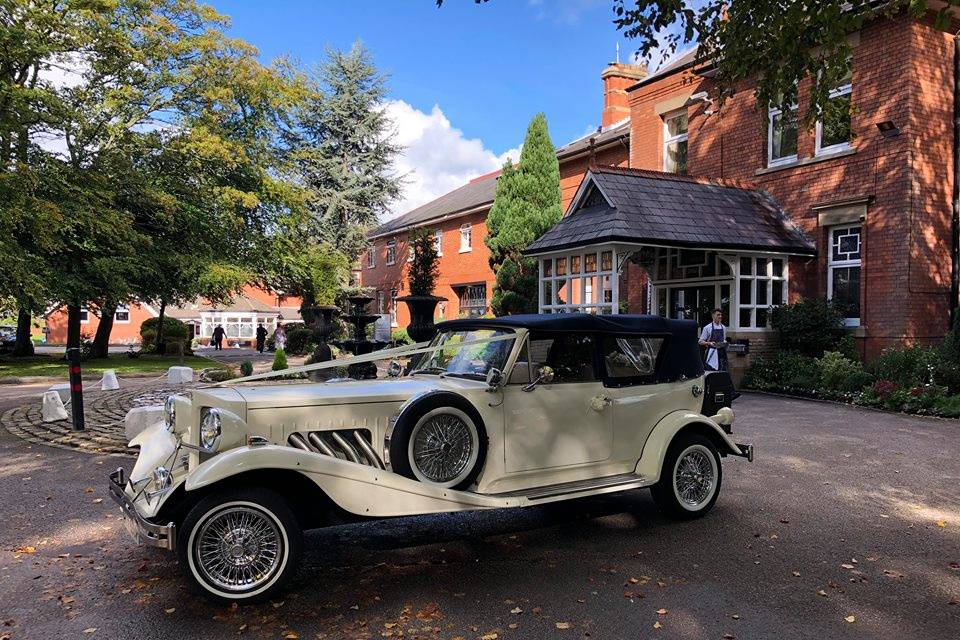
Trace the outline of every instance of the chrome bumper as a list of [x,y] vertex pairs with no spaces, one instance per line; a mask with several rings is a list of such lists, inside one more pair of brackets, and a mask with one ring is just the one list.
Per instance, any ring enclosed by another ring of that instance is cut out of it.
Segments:
[[176,540],[176,526],[172,521],[165,526],[152,523],[140,516],[133,503],[125,493],[126,478],[124,468],[119,468],[109,475],[109,491],[113,500],[119,504],[125,517],[132,526],[132,532],[139,543],[144,545],[171,550],[175,550]]
[[739,454],[733,454],[746,458],[749,462],[753,462],[754,458],[754,444],[745,444],[737,443],[737,447],[740,449],[741,453]]

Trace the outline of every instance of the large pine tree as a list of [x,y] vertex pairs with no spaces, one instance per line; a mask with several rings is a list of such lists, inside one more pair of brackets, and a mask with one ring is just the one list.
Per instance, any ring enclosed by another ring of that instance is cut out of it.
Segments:
[[491,253],[490,264],[496,276],[492,305],[494,313],[499,316],[522,313],[536,313],[538,305],[538,272],[536,260],[524,257],[521,252],[537,238],[557,223],[562,217],[559,166],[555,149],[549,135],[546,117],[541,113],[533,118],[527,130],[518,166],[507,163],[498,182],[494,204],[487,219],[488,234],[485,241]]

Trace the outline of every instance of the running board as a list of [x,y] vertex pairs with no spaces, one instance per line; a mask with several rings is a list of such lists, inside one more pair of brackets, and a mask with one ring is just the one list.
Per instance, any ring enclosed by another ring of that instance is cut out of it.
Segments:
[[647,484],[645,478],[633,473],[626,473],[613,476],[563,483],[532,489],[526,489],[492,495],[491,497],[503,498],[516,497],[524,497],[531,501],[584,492],[619,487],[626,489],[643,487]]

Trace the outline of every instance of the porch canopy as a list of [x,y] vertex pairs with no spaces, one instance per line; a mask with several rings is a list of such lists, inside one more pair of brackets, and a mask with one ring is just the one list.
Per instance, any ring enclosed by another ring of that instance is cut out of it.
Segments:
[[769,308],[787,301],[789,273],[788,256],[815,256],[815,245],[766,192],[738,183],[620,167],[592,167],[585,176],[564,219],[530,245],[524,253],[538,258],[540,270],[540,311],[615,314],[628,311],[623,286],[636,292],[638,276],[623,269],[630,262],[646,270],[646,308],[631,308],[630,312],[654,313],[667,317],[702,321],[712,308],[722,308],[732,329],[761,331],[769,325]]

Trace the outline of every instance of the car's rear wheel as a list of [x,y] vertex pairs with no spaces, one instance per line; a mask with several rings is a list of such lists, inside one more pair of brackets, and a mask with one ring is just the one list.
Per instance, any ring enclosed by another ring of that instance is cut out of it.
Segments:
[[665,457],[659,481],[651,489],[651,493],[657,505],[665,514],[678,519],[691,519],[701,517],[712,509],[719,495],[722,478],[722,471],[719,453],[713,443],[705,436],[695,433],[687,433],[679,436],[672,442]]
[[390,448],[390,458],[394,472],[426,483],[445,488],[462,489],[472,484],[484,463],[487,445],[486,435],[474,412],[444,404],[438,406],[426,407],[398,425],[392,436]]
[[231,490],[204,498],[188,514],[178,532],[178,558],[182,571],[194,587],[211,599],[222,602],[260,602],[270,598],[281,590],[296,572],[302,548],[302,531],[286,501],[273,491],[255,487]]

